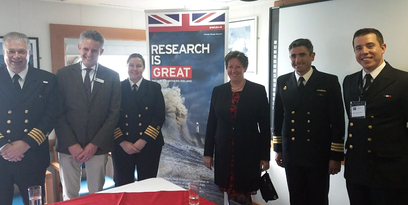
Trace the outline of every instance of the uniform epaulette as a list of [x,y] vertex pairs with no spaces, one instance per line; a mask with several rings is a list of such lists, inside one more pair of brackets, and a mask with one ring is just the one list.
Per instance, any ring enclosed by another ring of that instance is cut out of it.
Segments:
[[115,140],[120,137],[124,135],[123,134],[120,128],[118,126],[114,131],[114,138]]
[[34,128],[28,133],[28,137],[29,136],[34,139],[37,143],[39,145],[40,145],[45,141],[46,137],[42,131],[36,128]]
[[273,136],[273,143],[276,144],[282,144],[282,136]]

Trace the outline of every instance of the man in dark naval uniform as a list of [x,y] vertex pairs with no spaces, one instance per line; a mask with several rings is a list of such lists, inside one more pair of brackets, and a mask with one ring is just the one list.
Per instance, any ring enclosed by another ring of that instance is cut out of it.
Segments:
[[18,186],[25,205],[29,202],[27,191],[28,187],[35,185],[41,185],[44,200],[44,186],[46,169],[49,165],[50,160],[49,155],[48,136],[54,127],[57,118],[58,112],[57,81],[55,76],[48,72],[28,66],[28,60],[30,56],[30,43],[28,37],[24,34],[15,32],[11,32],[3,37],[3,53],[6,66],[2,66],[0,70],[0,145],[1,152],[0,163],[0,205],[11,205],[13,200],[14,184]]
[[386,48],[382,34],[377,29],[369,28],[357,30],[353,37],[353,48],[356,60],[363,68],[359,71],[345,77],[343,84],[345,106],[349,120],[348,129],[348,137],[346,143],[345,174],[347,189],[351,205],[378,205],[382,204],[397,205],[406,205],[408,201],[408,133],[407,125],[408,119],[408,73],[394,68],[382,58]]
[[285,169],[290,196],[291,205],[328,205],[329,179],[330,174],[337,174],[341,168],[341,162],[344,156],[344,135],[345,129],[344,112],[340,86],[337,76],[324,73],[319,71],[311,64],[315,56],[312,43],[307,39],[297,39],[290,44],[289,48],[291,64],[295,71],[279,77],[277,81],[276,95],[274,109],[274,134],[273,141],[277,164]]

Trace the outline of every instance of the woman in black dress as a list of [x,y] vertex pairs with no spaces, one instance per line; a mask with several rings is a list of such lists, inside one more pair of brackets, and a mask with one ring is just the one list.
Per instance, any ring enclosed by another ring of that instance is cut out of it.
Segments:
[[226,55],[225,60],[226,68],[230,81],[214,88],[212,95],[207,127],[204,152],[204,162],[207,168],[211,168],[214,164],[215,172],[215,183],[219,186],[220,190],[227,192],[229,199],[237,202],[241,204],[252,204],[251,195],[256,193],[259,188],[259,180],[261,172],[269,168],[270,152],[270,141],[271,137],[270,126],[270,109],[264,86],[249,81],[243,78],[248,66],[248,58],[242,53],[238,51],[232,51]]

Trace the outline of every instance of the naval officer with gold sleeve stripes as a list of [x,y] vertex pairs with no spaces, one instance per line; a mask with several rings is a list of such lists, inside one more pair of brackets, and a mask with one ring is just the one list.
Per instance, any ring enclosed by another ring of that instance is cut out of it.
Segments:
[[11,205],[13,200],[14,184],[18,186],[25,205],[29,203],[27,191],[28,187],[35,185],[41,185],[43,189],[43,200],[44,198],[44,191],[45,173],[50,161],[49,155],[48,136],[54,127],[58,113],[57,81],[55,75],[39,69],[34,68],[28,65],[28,60],[30,56],[30,43],[28,37],[24,34],[15,32],[11,32],[3,37],[3,52],[6,65],[0,68],[0,145],[1,152],[0,163],[0,205]]
[[277,85],[274,109],[274,135],[273,139],[274,149],[277,153],[276,158],[277,164],[285,168],[291,205],[328,205],[329,174],[337,174],[340,170],[340,163],[344,156],[344,147],[343,143],[345,130],[344,113],[340,85],[336,76],[320,72],[311,64],[315,56],[312,43],[307,39],[298,39],[290,44],[289,49],[291,62],[295,72],[280,76],[277,80]]
[[115,130],[115,150],[112,154],[114,166],[114,174],[115,186],[119,186],[130,183],[135,182],[134,171],[137,166],[137,180],[139,181],[144,179],[156,177],[158,169],[161,152],[164,144],[161,128],[165,120],[165,105],[161,87],[158,83],[143,79],[142,74],[145,68],[145,62],[143,56],[135,53],[130,55],[127,62],[129,78],[121,82],[121,88],[122,96],[120,117],[117,128]]

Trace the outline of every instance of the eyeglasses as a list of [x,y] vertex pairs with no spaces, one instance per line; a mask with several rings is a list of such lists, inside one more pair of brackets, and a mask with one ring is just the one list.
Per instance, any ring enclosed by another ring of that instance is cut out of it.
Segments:
[[23,56],[27,55],[28,51],[26,50],[20,49],[22,50],[9,50],[7,49],[6,51],[8,55],[18,55]]

